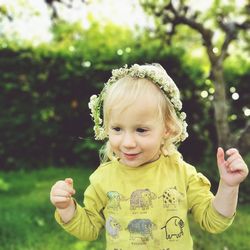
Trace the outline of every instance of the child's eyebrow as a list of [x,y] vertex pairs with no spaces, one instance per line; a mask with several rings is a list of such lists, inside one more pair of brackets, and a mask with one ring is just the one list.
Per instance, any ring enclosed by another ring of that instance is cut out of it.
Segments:
[[111,127],[121,127],[122,125],[116,122],[110,122],[109,125]]
[[145,123],[143,124],[138,124],[134,126],[136,127],[149,127],[151,125],[149,123]]

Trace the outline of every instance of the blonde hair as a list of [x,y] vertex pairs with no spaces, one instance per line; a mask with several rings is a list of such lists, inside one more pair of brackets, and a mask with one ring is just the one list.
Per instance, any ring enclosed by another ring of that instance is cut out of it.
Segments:
[[[148,95],[152,96],[152,98],[156,98],[158,103],[158,113],[160,122],[164,122],[164,124],[168,132],[168,136],[164,137],[161,147],[161,153],[165,155],[170,155],[177,151],[176,147],[175,142],[177,138],[181,135],[182,131],[182,125],[181,120],[177,116],[175,111],[168,97],[164,94],[162,90],[151,81],[145,78],[138,78],[129,76],[125,76],[113,84],[106,90],[106,94],[103,101],[103,110],[104,128],[107,134],[109,124],[111,111],[114,109],[122,110],[133,105],[133,103],[137,100],[140,95],[144,97]],[[101,149],[100,152],[100,158],[102,163],[109,161],[116,158],[110,146],[109,140]],[[154,66],[148,65],[154,67]]]

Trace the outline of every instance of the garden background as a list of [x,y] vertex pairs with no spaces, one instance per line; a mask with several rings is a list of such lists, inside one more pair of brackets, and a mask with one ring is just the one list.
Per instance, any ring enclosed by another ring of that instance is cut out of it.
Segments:
[[[53,216],[54,209],[49,200],[49,191],[55,181],[69,176],[73,177],[77,192],[76,198],[81,204],[83,191],[88,184],[88,177],[99,165],[98,151],[101,144],[94,139],[88,105],[89,97],[98,93],[110,76],[112,69],[136,63],[140,64],[158,62],[164,67],[180,89],[183,102],[183,109],[187,114],[189,138],[178,148],[186,161],[194,165],[211,180],[213,193],[218,186],[218,173],[216,165],[216,150],[218,145],[238,147],[249,165],[250,161],[249,146],[250,87],[249,33],[250,25],[250,6],[248,1],[206,1],[205,5],[199,5],[197,1],[156,1],[152,0],[136,1],[85,1],[75,0],[39,1],[17,0],[0,2],[0,250],[24,250],[105,249],[103,233],[97,242],[82,242],[64,233],[55,222]],[[223,234],[211,235],[200,230],[190,217],[194,241],[195,250],[245,250],[250,249],[249,233],[250,213],[249,201],[250,183],[249,178],[241,186],[238,210],[233,226]],[[104,16],[104,7],[112,12],[112,4],[117,5],[119,20],[134,20],[133,24],[120,23],[108,18],[111,14]],[[48,35],[43,35],[43,14],[41,6],[47,11]],[[131,4],[129,11],[122,15],[119,11]],[[135,11],[134,6],[141,7],[140,12]],[[30,24],[35,24],[35,34]],[[92,8],[93,4],[98,8],[95,12]],[[34,4],[39,2],[39,8]],[[226,108],[221,113],[221,107]],[[24,26],[19,25],[22,20]]]

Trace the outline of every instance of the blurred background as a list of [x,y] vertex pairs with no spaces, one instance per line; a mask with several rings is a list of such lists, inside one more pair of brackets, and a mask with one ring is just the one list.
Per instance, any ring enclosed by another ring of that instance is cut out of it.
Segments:
[[[102,144],[94,140],[93,127],[88,106],[89,97],[93,94],[98,94],[110,76],[112,69],[136,63],[141,64],[157,62],[164,67],[180,89],[183,103],[183,109],[187,114],[189,138],[178,148],[186,161],[192,164],[211,180],[213,193],[218,187],[218,173],[216,163],[216,150],[219,145],[225,148],[238,147],[249,166],[250,160],[250,86],[250,3],[246,0],[210,0],[206,1],[192,0],[98,0],[0,0],[0,250],[75,249],[105,249],[104,237],[102,233],[99,240],[92,243],[79,241],[63,232],[55,222],[53,216],[54,209],[49,201],[50,188],[56,180],[70,176],[74,178],[77,192],[76,198],[81,204],[83,191],[88,184],[88,176],[98,167],[99,161],[98,150]],[[222,235],[210,235],[200,230],[195,224],[191,222],[195,249],[214,250],[250,250],[249,234],[250,212],[249,202],[250,184],[249,177],[241,186],[238,210],[233,226]]]

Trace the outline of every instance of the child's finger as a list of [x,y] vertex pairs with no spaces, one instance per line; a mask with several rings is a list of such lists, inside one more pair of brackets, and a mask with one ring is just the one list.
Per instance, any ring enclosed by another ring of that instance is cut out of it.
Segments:
[[242,160],[241,156],[237,153],[233,153],[233,154],[229,156],[227,160],[226,160],[229,165],[230,165],[237,160],[243,161]]
[[73,187],[72,187],[64,181],[60,180],[61,181],[57,181],[52,187],[51,190],[54,194],[55,190],[62,190],[67,191],[72,193],[73,191]]
[[65,178],[65,182],[73,187],[73,179],[71,178]]
[[217,164],[220,168],[221,167],[225,165],[225,160],[224,156],[225,157],[224,151],[220,146],[217,151]]
[[226,153],[228,156],[233,155],[231,154],[239,153],[237,149],[235,148],[231,148],[227,150]]
[[71,194],[75,194],[75,191],[73,187],[73,179],[71,178],[66,178],[65,180],[65,184],[66,182],[70,188],[70,192]]
[[63,197],[59,196],[57,197],[53,197],[53,202],[54,204],[59,203],[66,202],[70,201],[68,200],[72,198],[70,197]]
[[230,169],[230,171],[235,172],[239,172],[237,171],[244,172],[248,172],[248,169],[246,164],[240,159],[235,159],[231,164],[229,167]]
[[52,191],[52,195],[56,197],[68,197],[72,195],[72,193],[66,190],[61,189],[57,189]]

